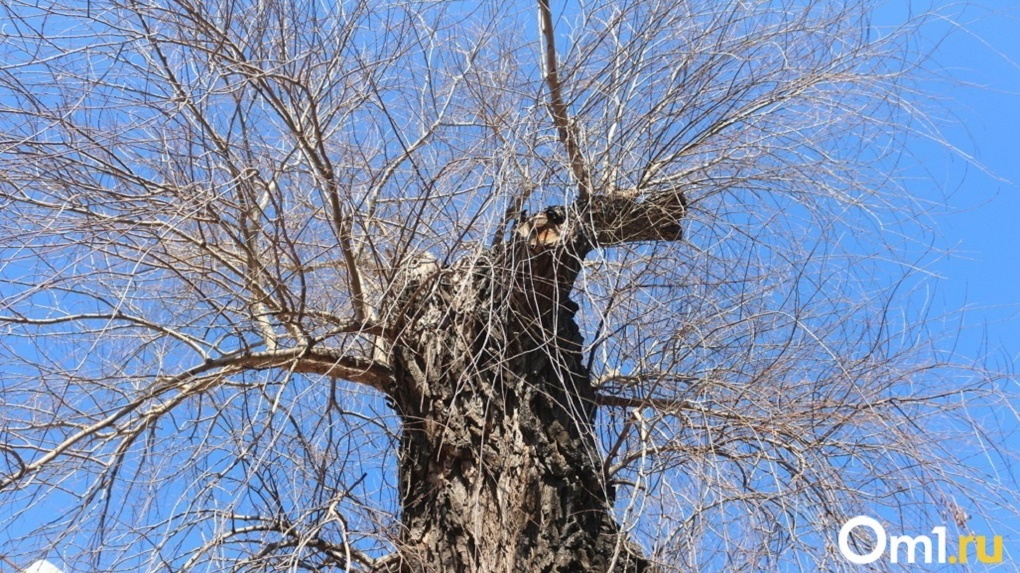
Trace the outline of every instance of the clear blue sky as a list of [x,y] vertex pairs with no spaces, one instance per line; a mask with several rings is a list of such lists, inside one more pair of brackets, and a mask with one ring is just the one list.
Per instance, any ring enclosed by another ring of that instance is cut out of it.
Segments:
[[[1000,356],[1016,366],[1020,357],[1020,223],[1020,108],[1020,3],[1016,0],[977,0],[951,5],[946,14],[955,14],[961,29],[954,29],[936,51],[932,65],[951,80],[933,85],[934,94],[951,98],[937,103],[955,118],[944,132],[952,144],[973,157],[976,164],[933,151],[929,146],[916,144],[917,153],[924,159],[936,181],[949,193],[951,214],[939,218],[940,245],[952,249],[950,256],[932,268],[943,277],[933,300],[937,307],[943,302],[948,309],[968,307],[966,323],[975,328],[962,339],[967,347],[975,343],[976,337],[986,335],[991,348],[1001,347]],[[955,27],[947,24],[933,27],[930,38]]]
[[[926,35],[931,40],[949,31],[928,65],[946,79],[924,86],[935,98],[946,98],[936,102],[953,122],[943,126],[946,138],[961,152],[955,156],[918,141],[912,142],[909,151],[923,161],[933,179],[916,185],[939,186],[948,194],[949,213],[938,217],[937,246],[950,249],[949,255],[929,268],[942,278],[936,282],[932,297],[933,309],[951,312],[966,308],[959,348],[961,355],[972,355],[979,350],[987,350],[996,366],[1020,372],[1020,199],[1020,0],[976,0],[954,4],[943,0],[934,5],[946,7],[946,15],[954,15],[956,22],[935,24]],[[1005,536],[1006,569],[1020,569],[1020,518],[1015,507],[991,513],[1002,520],[984,525],[985,533]],[[1007,451],[1020,452],[1020,435],[1012,434],[1003,445]],[[916,13],[931,6],[930,2],[913,1]],[[1020,395],[1020,388],[1014,375],[1009,391]]]

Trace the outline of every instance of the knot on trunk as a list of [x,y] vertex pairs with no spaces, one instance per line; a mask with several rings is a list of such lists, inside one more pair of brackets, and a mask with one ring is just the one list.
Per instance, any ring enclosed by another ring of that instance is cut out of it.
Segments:
[[524,239],[530,249],[535,251],[548,249],[557,246],[564,234],[563,226],[566,221],[566,211],[564,207],[557,205],[553,205],[528,218],[526,212],[522,212],[521,217],[522,222],[517,230],[518,235]]

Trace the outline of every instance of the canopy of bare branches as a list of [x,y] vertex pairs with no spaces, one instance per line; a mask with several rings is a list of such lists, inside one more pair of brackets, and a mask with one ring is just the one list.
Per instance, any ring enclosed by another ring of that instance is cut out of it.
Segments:
[[[246,0],[5,1],[0,7],[0,530],[0,555],[16,566],[57,555],[73,571],[382,571],[503,550],[508,569],[544,552],[566,572],[572,516],[520,498],[519,481],[546,500],[554,480],[577,479],[596,492],[575,506],[612,516],[584,526],[597,570],[839,570],[850,567],[834,550],[839,524],[858,513],[950,523],[988,501],[1018,506],[998,428],[1005,423],[1001,380],[977,359],[947,353],[937,315],[916,297],[930,204],[899,184],[899,147],[918,118],[911,102],[909,30],[872,28],[867,4],[856,0],[509,2]],[[462,536],[440,551],[432,532],[446,522]],[[546,521],[521,513],[529,506],[560,528],[544,537],[528,529]],[[997,480],[976,472],[965,452],[978,453]]]

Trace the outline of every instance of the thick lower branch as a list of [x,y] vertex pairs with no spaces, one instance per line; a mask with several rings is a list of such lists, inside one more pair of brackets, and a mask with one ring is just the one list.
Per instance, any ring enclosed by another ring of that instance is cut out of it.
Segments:
[[226,362],[231,367],[261,370],[259,369],[279,368],[298,373],[323,375],[334,378],[339,378],[366,385],[382,392],[388,392],[392,378],[392,372],[388,366],[375,361],[344,354],[342,350],[331,348],[310,348],[297,348],[238,356]]

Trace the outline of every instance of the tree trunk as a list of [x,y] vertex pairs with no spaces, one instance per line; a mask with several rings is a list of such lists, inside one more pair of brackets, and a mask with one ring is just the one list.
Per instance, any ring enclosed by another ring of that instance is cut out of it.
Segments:
[[408,284],[399,304],[403,307],[402,333],[393,350],[395,381],[392,397],[403,421],[400,470],[403,571],[470,572],[625,572],[647,570],[647,564],[619,532],[611,511],[615,494],[604,478],[602,461],[595,444],[593,389],[582,361],[582,337],[573,316],[578,307],[567,296],[587,248],[583,243],[545,247],[523,239],[492,250],[468,268],[465,263]]

